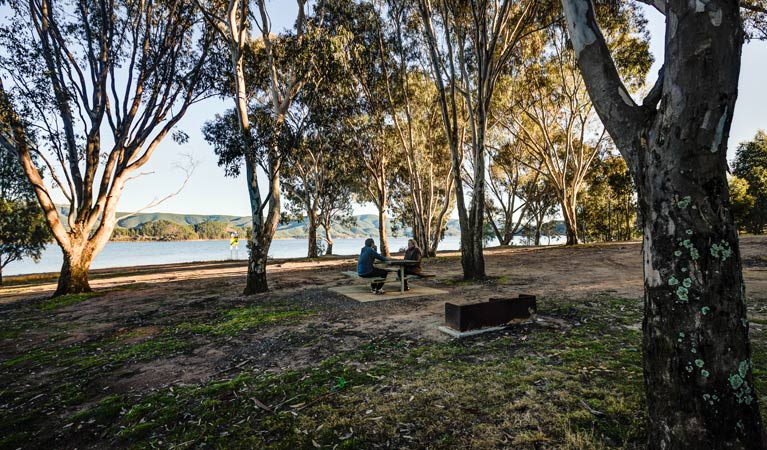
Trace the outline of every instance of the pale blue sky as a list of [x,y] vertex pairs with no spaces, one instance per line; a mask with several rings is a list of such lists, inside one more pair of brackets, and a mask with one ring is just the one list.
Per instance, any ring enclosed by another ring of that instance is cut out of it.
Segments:
[[[153,172],[131,181],[126,186],[118,207],[118,211],[134,211],[142,208],[156,198],[160,198],[178,189],[184,178],[184,172],[174,168],[174,164],[183,160],[180,154],[191,153],[200,163],[189,183],[179,195],[150,210],[186,214],[215,214],[245,216],[250,215],[249,203],[244,178],[226,178],[222,169],[218,167],[212,150],[204,140],[200,130],[204,122],[211,119],[216,113],[232,107],[232,100],[213,100],[193,107],[181,122],[181,128],[190,135],[190,143],[180,146],[168,139],[161,145],[142,172]],[[767,91],[764,87],[764,70],[767,59],[767,42],[752,42],[744,45],[739,94],[730,136],[728,155],[732,156],[738,143],[751,139],[759,128],[767,128],[764,111],[767,104]],[[662,40],[664,27],[664,18],[652,8],[645,8],[651,34],[651,49],[657,61],[650,74],[652,84],[663,56]],[[290,25],[295,18],[295,3],[291,0],[274,0],[268,3],[276,31]],[[374,213],[374,209],[370,206],[356,208],[356,213]]]

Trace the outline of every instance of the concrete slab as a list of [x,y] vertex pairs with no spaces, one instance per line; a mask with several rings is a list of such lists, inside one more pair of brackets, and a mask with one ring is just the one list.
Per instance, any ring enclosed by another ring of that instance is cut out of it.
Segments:
[[451,336],[457,338],[459,338],[476,335],[503,330],[509,328],[511,325],[525,323],[535,323],[540,321],[535,316],[534,318],[514,321],[504,325],[499,326],[487,327],[479,329],[464,331],[462,332],[446,326],[439,326],[438,330]]
[[459,338],[476,335],[497,331],[503,330],[507,328],[507,326],[501,326],[489,327],[480,329],[461,332],[445,326],[439,326],[438,330],[451,336],[457,338]]
[[329,288],[332,291],[351,298],[360,302],[374,302],[376,301],[402,299],[425,296],[434,296],[448,293],[447,291],[421,286],[417,286],[411,283],[410,290],[400,294],[399,289],[388,289],[384,288],[386,292],[382,295],[378,295],[371,293],[369,285],[365,284],[341,286]]

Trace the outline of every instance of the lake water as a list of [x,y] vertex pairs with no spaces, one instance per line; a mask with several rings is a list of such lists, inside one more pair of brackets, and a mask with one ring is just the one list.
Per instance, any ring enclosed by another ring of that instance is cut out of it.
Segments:
[[[230,259],[229,240],[203,240],[193,241],[109,242],[91,265],[92,269],[145,265],[224,260]],[[52,242],[44,251],[41,260],[37,263],[27,259],[12,262],[3,269],[3,276],[35,273],[56,272],[60,271],[63,259],[59,246]],[[274,258],[296,258],[305,257],[307,253],[307,239],[279,239],[272,242],[269,255]],[[334,255],[357,255],[364,244],[364,238],[351,238],[334,240]],[[460,242],[459,236],[448,236],[440,244],[438,250],[459,250]],[[408,237],[388,238],[390,251],[397,252],[406,247]],[[247,249],[245,241],[241,239],[237,259],[247,259]],[[521,238],[515,238],[515,244],[522,244]],[[497,245],[497,241],[491,241],[488,246]],[[560,243],[552,239],[551,244]],[[546,239],[542,239],[544,243],[548,243]]]

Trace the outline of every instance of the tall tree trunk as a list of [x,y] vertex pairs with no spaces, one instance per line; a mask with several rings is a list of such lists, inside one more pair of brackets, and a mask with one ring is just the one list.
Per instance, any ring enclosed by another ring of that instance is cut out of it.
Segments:
[[55,297],[68,294],[77,294],[92,291],[89,282],[89,268],[94,256],[93,252],[88,251],[85,249],[76,247],[69,249],[63,250],[63,263],[58,281],[57,288],[53,295]]
[[626,93],[594,17],[591,0],[563,0],[570,32],[580,68],[598,112],[628,164],[637,186],[643,231],[644,286],[643,361],[648,413],[648,449],[767,449],[754,383],[742,271],[737,236],[729,204],[726,152],[730,126],[736,99],[743,37],[738,1],[714,0],[703,3],[673,0],[663,4],[667,20],[664,70],[659,81],[640,107]]
[[317,246],[317,219],[315,214],[310,211],[308,215],[308,249],[307,258],[317,258],[319,254]]
[[[722,159],[717,155],[708,158],[694,178],[686,176],[679,168],[678,160],[701,153],[700,144],[669,136],[665,144],[651,149],[649,154],[663,161],[648,169],[643,180],[640,199],[643,217],[656,219],[644,221],[645,299],[644,341],[643,345],[645,385],[650,423],[648,439],[651,448],[762,448],[762,428],[752,373],[752,364],[737,232],[731,219],[727,184]],[[693,110],[688,123],[700,123]],[[729,447],[723,444],[738,442],[742,445]]]
[[[468,232],[469,238],[467,245],[462,242],[462,264],[464,272],[464,280],[482,281],[486,278],[483,250],[484,226],[484,205],[485,201],[484,182],[485,173],[484,160],[484,133],[480,133],[475,150],[476,156],[474,160],[475,168],[475,178],[469,212],[469,228]],[[481,123],[478,127],[483,131],[484,125],[484,120],[480,119]]]
[[562,212],[566,230],[566,245],[575,245],[579,243],[577,224],[576,207],[576,200],[574,195],[570,195],[566,192],[562,193],[563,199],[561,202]]
[[387,257],[390,256],[390,252],[388,244],[387,236],[386,223],[386,215],[385,211],[382,207],[378,212],[379,225],[378,226],[380,245],[380,254]]
[[248,265],[248,269],[245,289],[243,293],[246,295],[250,295],[269,291],[267,282],[266,269],[268,254],[268,249],[263,248],[263,237],[256,237],[248,241],[249,256]]
[[248,270],[244,295],[250,295],[269,291],[266,273],[268,254],[277,226],[280,212],[279,169],[279,160],[276,156],[276,149],[272,149],[272,154],[269,158],[270,175],[268,215],[264,218],[264,210],[261,205],[261,196],[256,176],[257,162],[252,155],[245,159],[250,166],[246,172],[251,205],[252,221],[252,235],[248,244],[249,252]]
[[331,238],[330,225],[328,224],[323,227],[325,231],[325,240],[327,244],[327,246],[325,254],[328,255],[332,255],[333,253],[333,245],[334,243],[332,237]]

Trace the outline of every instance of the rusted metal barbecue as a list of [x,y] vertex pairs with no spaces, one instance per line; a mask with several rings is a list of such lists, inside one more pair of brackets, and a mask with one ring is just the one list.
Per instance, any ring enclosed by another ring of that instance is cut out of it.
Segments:
[[503,325],[513,321],[531,319],[537,312],[536,295],[521,294],[516,298],[490,298],[489,302],[463,305],[457,305],[450,303],[445,303],[445,321],[448,327],[461,332],[483,328]]

